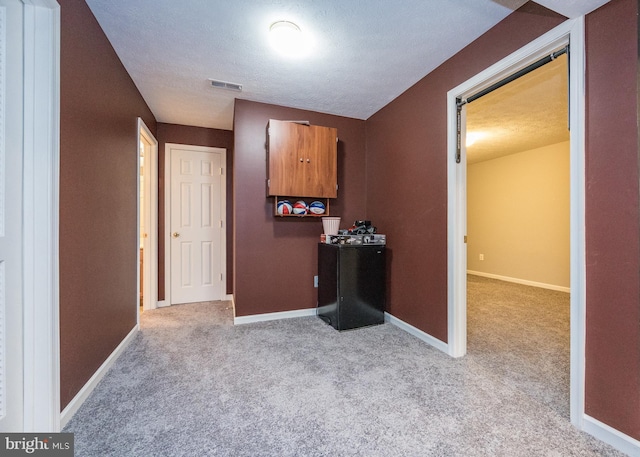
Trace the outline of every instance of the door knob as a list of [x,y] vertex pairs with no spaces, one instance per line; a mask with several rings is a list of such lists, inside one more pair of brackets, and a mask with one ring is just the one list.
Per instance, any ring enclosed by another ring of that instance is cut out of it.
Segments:
[[181,235],[177,232],[174,232],[172,235],[172,237],[177,238]]

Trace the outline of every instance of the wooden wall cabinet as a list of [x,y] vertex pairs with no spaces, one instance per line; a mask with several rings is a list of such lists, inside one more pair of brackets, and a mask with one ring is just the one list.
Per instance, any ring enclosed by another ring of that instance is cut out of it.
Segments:
[[270,120],[268,125],[267,134],[268,167],[267,176],[267,196],[290,196],[316,198],[337,198],[337,129],[288,121]]

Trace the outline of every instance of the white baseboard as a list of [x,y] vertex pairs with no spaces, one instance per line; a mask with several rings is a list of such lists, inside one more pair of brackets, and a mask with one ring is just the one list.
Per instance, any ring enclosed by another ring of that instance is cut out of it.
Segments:
[[[167,300],[161,300],[157,302],[156,307],[159,308],[171,306]],[[226,301],[232,301],[233,299],[233,295],[231,294],[225,294],[221,300]]]
[[467,270],[468,274],[495,279],[525,285],[547,289],[563,292],[570,293],[570,287],[556,285],[532,281],[516,278],[482,272],[477,271]]
[[299,317],[316,316],[316,312],[317,308],[312,308],[308,309],[303,309],[291,311],[269,313],[235,317],[234,313],[234,325],[238,325],[259,322]]
[[631,456],[640,456],[640,441],[633,438],[585,414],[583,417],[582,429],[596,438],[610,445],[618,450]]
[[69,421],[88,397],[116,360],[135,337],[140,328],[137,324],[126,337],[121,342],[76,395],[62,411],[60,420],[61,424],[61,429],[64,428]]
[[449,354],[448,344],[405,322],[386,312],[385,313],[385,321],[394,325],[432,346],[441,351],[447,354]]

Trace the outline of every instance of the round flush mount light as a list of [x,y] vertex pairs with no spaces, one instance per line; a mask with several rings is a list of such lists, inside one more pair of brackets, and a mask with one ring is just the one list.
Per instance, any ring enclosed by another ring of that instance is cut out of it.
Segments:
[[272,23],[269,29],[270,42],[273,48],[279,53],[285,56],[292,57],[298,57],[304,55],[308,49],[308,44],[304,34],[298,25],[290,21],[283,20]]

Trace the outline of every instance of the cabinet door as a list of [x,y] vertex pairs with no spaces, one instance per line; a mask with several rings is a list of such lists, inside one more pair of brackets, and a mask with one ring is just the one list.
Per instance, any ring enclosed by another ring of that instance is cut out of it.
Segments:
[[332,198],[337,198],[337,129],[317,126],[309,126],[305,137],[307,156],[305,160],[306,167],[305,174],[305,196]]
[[296,192],[304,188],[305,182],[305,162],[303,157],[305,145],[304,129],[306,126],[295,123],[271,120],[269,124],[268,141],[268,195],[281,196],[303,196]]
[[337,129],[318,126],[313,126],[281,121],[271,120],[269,124],[268,141],[268,196],[287,196],[337,198]]

